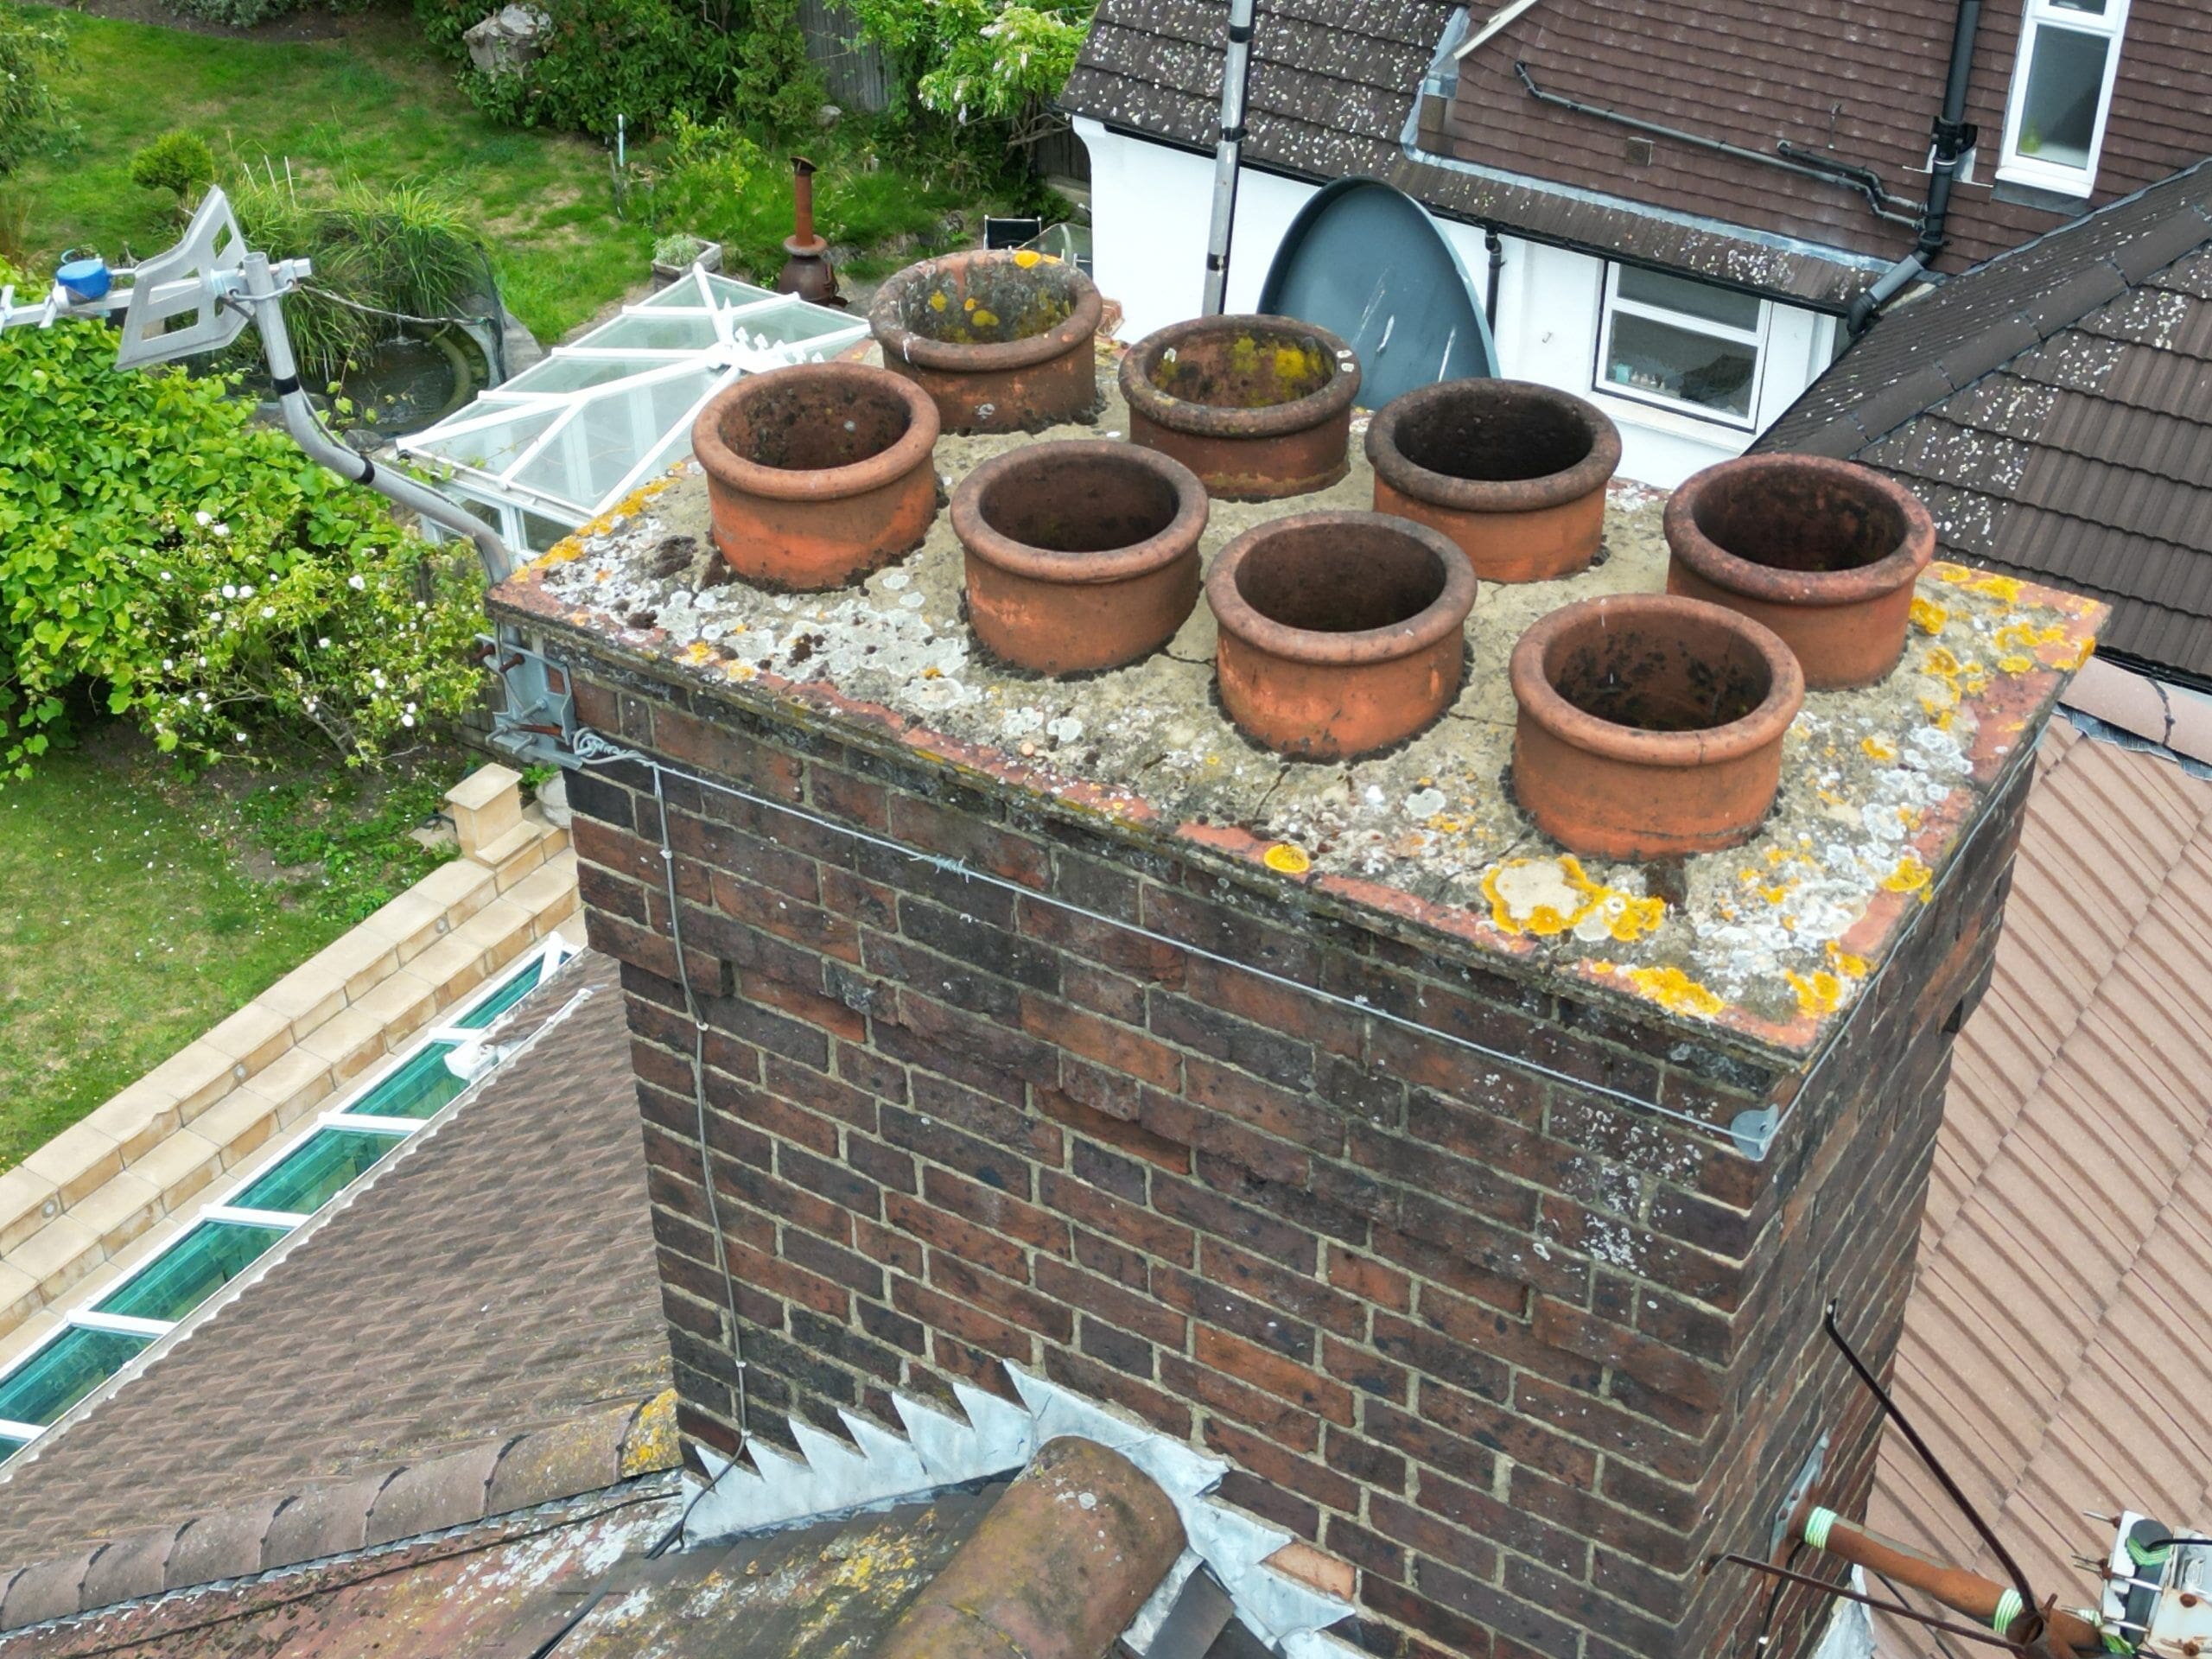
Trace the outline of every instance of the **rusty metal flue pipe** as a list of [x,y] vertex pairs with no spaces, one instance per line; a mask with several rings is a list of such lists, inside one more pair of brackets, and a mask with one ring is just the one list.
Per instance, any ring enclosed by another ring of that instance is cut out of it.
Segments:
[[2029,1647],[2045,1637],[2061,1649],[2081,1653],[2102,1653],[2103,1642],[2096,1625],[2077,1614],[2053,1608],[2046,1622],[2038,1610],[2024,1605],[2017,1590],[1980,1574],[1935,1560],[1863,1528],[1808,1502],[1791,1529],[1806,1544],[1897,1585],[1917,1590],[1939,1604],[1964,1615],[2014,1643]]

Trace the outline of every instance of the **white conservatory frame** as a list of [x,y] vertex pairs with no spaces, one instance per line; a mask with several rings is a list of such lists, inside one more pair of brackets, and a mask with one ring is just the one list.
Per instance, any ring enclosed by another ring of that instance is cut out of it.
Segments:
[[442,492],[490,524],[518,551],[541,552],[690,454],[690,426],[707,401],[743,375],[798,362],[827,360],[867,341],[866,320],[695,268],[670,287],[639,302],[435,424],[396,442],[400,455],[434,475]]

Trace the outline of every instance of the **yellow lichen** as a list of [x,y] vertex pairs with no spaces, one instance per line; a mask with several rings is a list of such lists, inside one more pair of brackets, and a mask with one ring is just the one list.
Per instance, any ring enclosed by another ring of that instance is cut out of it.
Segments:
[[1025,270],[1033,268],[1039,261],[1041,256],[1036,251],[1027,249],[1016,250],[1013,256],[1013,262],[1018,268]]
[[1948,621],[1948,612],[1945,607],[1923,597],[1916,596],[1911,601],[1910,611],[1911,623],[1929,635],[1939,633]]
[[1961,660],[1947,647],[1937,644],[1929,650],[1923,668],[1924,672],[1944,678],[1955,677],[1961,671]]
[[1278,842],[1268,848],[1262,855],[1262,862],[1271,869],[1287,875],[1301,875],[1311,868],[1311,856],[1301,848],[1289,842]]
[[974,307],[972,301],[970,304],[973,311],[973,321],[980,327],[990,328],[997,327],[999,321],[997,315],[988,308]]
[[1554,860],[1514,859],[1491,867],[1482,877],[1482,889],[1491,901],[1493,923],[1504,933],[1548,938],[1585,928],[1593,919],[1600,923],[1605,934],[1617,941],[1629,943],[1656,929],[1665,919],[1664,899],[1631,894],[1592,880],[1571,854]]
[[2012,675],[2022,675],[2031,671],[2037,665],[2033,658],[2024,654],[2008,653],[1997,658],[1997,666],[2004,672]]
[[947,295],[940,290],[933,292],[929,296],[927,302],[931,310],[941,312],[946,309],[949,303]]
[[1861,748],[1869,758],[1878,762],[1885,764],[1895,761],[1900,753],[1895,745],[1882,738],[1871,735],[1862,741]]
[[1957,584],[1966,582],[1972,573],[1965,567],[1948,561],[1935,561],[1929,566],[1929,574],[1933,578],[1948,583]]
[[2008,603],[2015,603],[2020,599],[2024,585],[2018,578],[1989,573],[1966,583],[1970,591],[1987,594]]
[[1838,941],[1832,940],[1825,946],[1828,958],[1836,973],[1847,977],[1855,979],[1865,977],[1869,969],[1869,965],[1866,959],[1846,951]]
[[681,1447],[677,1433],[676,1389],[667,1389],[641,1403],[630,1424],[621,1446],[619,1467],[620,1475],[626,1479],[675,1467],[680,1460]]
[[1726,1005],[1720,997],[1675,966],[1658,968],[1631,968],[1624,970],[1624,976],[1649,999],[1675,1012],[1711,1018],[1723,1012]]
[[1818,969],[1808,977],[1793,970],[1787,970],[1785,976],[1796,995],[1802,1012],[1816,1018],[1834,1012],[1840,1001],[1842,983],[1834,974]]
[[1909,854],[1901,859],[1891,873],[1879,884],[1885,890],[1902,893],[1920,893],[1924,903],[1929,896],[1931,870],[1916,855]]

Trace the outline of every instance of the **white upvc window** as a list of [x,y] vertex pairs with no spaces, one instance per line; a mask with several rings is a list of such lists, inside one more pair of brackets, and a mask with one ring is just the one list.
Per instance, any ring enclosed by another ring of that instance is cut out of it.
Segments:
[[1637,267],[1609,264],[1593,381],[1594,390],[1747,429],[1754,427],[1770,318],[1770,304],[1754,296],[1694,279]]
[[2073,195],[2089,195],[2094,187],[2119,60],[2129,0],[2025,0],[2021,39],[2008,99],[1999,179]]

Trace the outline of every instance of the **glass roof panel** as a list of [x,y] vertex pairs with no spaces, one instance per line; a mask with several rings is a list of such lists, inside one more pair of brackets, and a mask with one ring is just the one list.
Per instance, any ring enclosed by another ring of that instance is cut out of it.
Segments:
[[0,1434],[0,1461],[3,1461],[14,1453],[29,1445],[29,1441],[6,1435]]
[[632,349],[652,351],[703,351],[716,345],[718,337],[711,320],[702,312],[663,315],[632,315],[617,318],[576,342],[579,346],[598,350]]
[[325,1128],[315,1132],[230,1202],[238,1207],[300,1213],[311,1213],[402,1142],[396,1135]]
[[795,306],[735,320],[734,327],[747,334],[764,335],[772,342],[791,342],[813,340],[847,332],[862,336],[867,331],[863,320],[807,306]]
[[472,429],[441,435],[435,428],[419,436],[408,448],[460,464],[495,474],[506,467],[569,410],[564,407],[518,412],[505,419],[494,421]]
[[150,1264],[94,1306],[97,1312],[172,1322],[181,1319],[241,1273],[285,1236],[288,1229],[216,1220],[198,1224]]
[[153,1338],[71,1325],[3,1380],[0,1380],[0,1419],[39,1426],[50,1425],[118,1370]]
[[468,1079],[455,1073],[445,1062],[460,1045],[438,1041],[429,1045],[346,1109],[348,1113],[377,1116],[428,1119],[467,1088]]
[[764,299],[780,297],[774,290],[756,286],[736,279],[716,274],[710,274],[708,278],[709,288],[718,302],[729,304],[744,304]]
[[490,1025],[536,987],[543,975],[544,958],[541,956],[454,1024],[464,1029],[481,1029]]
[[683,362],[690,353],[641,353],[636,355],[605,358],[554,355],[531,367],[499,388],[499,394],[510,391],[550,394],[582,391],[662,366]]

